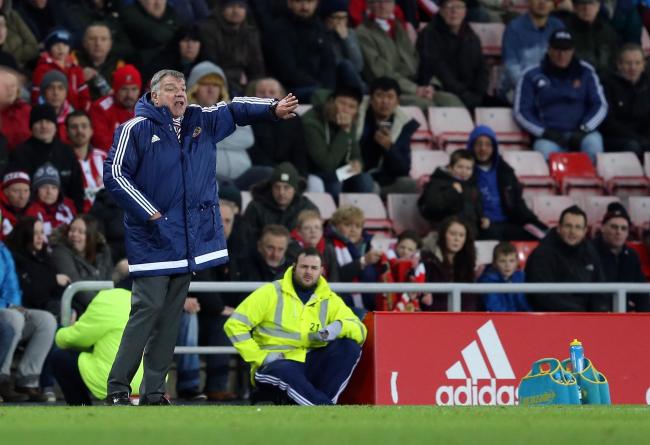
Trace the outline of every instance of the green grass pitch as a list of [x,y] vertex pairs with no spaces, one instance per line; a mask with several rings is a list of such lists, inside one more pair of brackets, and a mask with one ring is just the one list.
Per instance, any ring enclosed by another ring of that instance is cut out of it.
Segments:
[[484,445],[533,444],[650,444],[650,406],[572,407],[379,407],[355,406],[320,407],[223,406],[136,407],[0,407],[0,443],[4,445],[25,444],[62,445],[176,444],[230,445],[235,444],[325,444],[329,445],[358,444],[479,444]]

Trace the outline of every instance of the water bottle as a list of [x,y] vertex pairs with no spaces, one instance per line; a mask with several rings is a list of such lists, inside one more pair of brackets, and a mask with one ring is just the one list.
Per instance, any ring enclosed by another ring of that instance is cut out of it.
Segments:
[[575,373],[581,373],[584,369],[584,352],[583,347],[581,342],[575,339],[570,343],[570,357],[574,374]]

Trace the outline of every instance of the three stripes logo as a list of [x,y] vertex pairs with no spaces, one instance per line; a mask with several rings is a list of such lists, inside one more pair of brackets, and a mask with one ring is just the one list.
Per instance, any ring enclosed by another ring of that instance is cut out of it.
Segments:
[[[517,403],[516,385],[497,385],[497,380],[515,380],[516,378],[493,322],[490,320],[477,330],[478,340],[474,340],[461,351],[462,359],[455,362],[446,370],[446,379],[463,381],[463,384],[457,385],[441,386],[436,390],[436,405],[513,405]],[[485,383],[481,387],[480,383]]]

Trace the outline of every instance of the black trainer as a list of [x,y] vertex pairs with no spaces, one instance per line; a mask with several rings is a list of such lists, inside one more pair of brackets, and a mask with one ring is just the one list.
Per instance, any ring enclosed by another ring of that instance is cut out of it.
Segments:
[[113,393],[107,396],[105,400],[105,405],[112,406],[132,406],[131,400],[130,400],[128,392],[116,392],[118,393]]
[[158,398],[150,399],[146,399],[142,398],[141,397],[139,405],[142,406],[171,406],[172,404],[170,400],[166,397],[166,396],[162,395]]

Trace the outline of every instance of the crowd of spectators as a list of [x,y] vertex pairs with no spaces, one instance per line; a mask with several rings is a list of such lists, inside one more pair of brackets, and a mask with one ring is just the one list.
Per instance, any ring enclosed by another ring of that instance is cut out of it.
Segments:
[[[323,256],[324,276],[331,282],[646,282],[638,254],[626,244],[632,226],[625,207],[612,204],[592,242],[586,213],[577,206],[563,210],[557,227],[549,228],[529,209],[513,168],[501,157],[499,140],[491,127],[477,126],[465,148],[451,153],[449,164],[432,171],[422,184],[411,178],[411,141],[420,124],[404,108],[511,106],[515,120],[532,136],[532,148],[548,157],[552,152],[583,151],[593,159],[602,151],[632,151],[640,157],[650,149],[650,83],[640,42],[643,27],[650,24],[645,6],[597,0],[529,0],[525,3],[488,0],[201,0],[0,0],[0,285],[0,398],[12,402],[52,400],[55,377],[70,404],[85,404],[105,396],[104,379],[110,365],[97,351],[116,352],[115,330],[124,326],[130,285],[125,274],[123,212],[103,187],[103,164],[117,127],[135,116],[138,101],[156,70],[169,67],[185,74],[189,102],[206,108],[240,95],[280,98],[290,91],[311,108],[296,119],[239,127],[218,145],[215,171],[230,263],[198,274],[197,281],[269,281],[281,278],[301,247],[315,247]],[[418,210],[434,231],[427,235],[406,230],[389,249],[380,249],[360,208],[343,204],[326,220],[305,192],[329,193],[337,203],[341,193],[419,193]],[[245,294],[199,293],[187,297],[178,345],[228,346],[222,326]],[[514,311],[611,311],[609,297],[566,294],[530,295],[510,293],[463,296],[463,310]],[[220,355],[206,356],[206,386],[200,386],[198,356],[178,357],[177,393],[187,399],[231,400],[237,397],[228,385],[229,357]],[[446,294],[342,295],[358,315],[368,310],[435,311],[448,309]],[[62,292],[72,281],[114,280],[116,290],[78,293],[72,302],[77,323],[55,334]],[[470,22],[505,22],[500,70],[484,53]],[[474,240],[499,240],[490,265],[479,268]],[[513,241],[540,241],[522,269]],[[632,295],[627,302],[630,310],[649,311],[648,295]],[[10,369],[18,343],[26,345],[13,377]],[[242,192],[250,193],[251,203],[242,203]],[[650,234],[646,234],[646,259],[650,248]],[[94,345],[96,352],[74,352]]]

